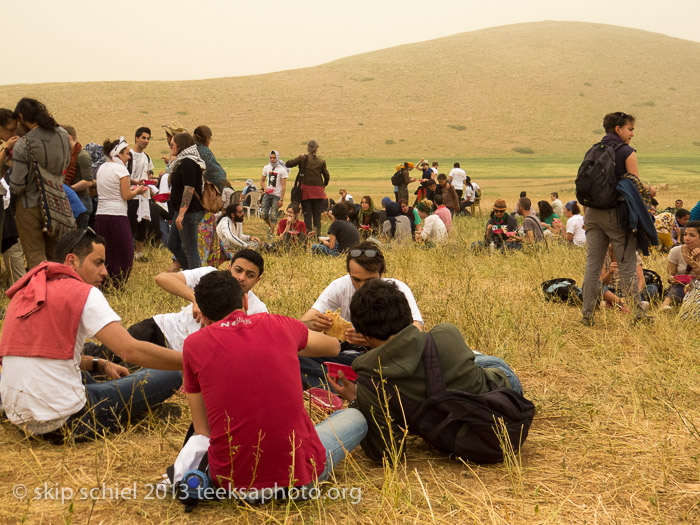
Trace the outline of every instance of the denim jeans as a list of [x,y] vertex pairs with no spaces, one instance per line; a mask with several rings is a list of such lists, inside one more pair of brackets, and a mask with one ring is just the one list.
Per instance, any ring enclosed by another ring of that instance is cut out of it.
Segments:
[[175,257],[183,269],[193,269],[201,266],[201,261],[198,248],[198,226],[204,215],[204,211],[185,213],[182,223],[183,229],[179,231],[175,223],[175,218],[172,223],[168,239],[168,247]]
[[261,218],[264,220],[269,218],[270,222],[274,224],[277,222],[278,212],[278,204],[281,197],[270,194],[264,194],[262,198],[261,213]]
[[118,430],[121,426],[136,420],[145,415],[153,408],[173,395],[182,384],[182,373],[178,371],[166,371],[147,369],[142,370],[117,380],[109,380],[102,382],[95,382],[91,375],[85,372],[85,385],[87,400],[85,408],[72,417],[58,430],[44,436],[52,440],[61,439],[63,432],[77,440],[102,438],[104,434]]
[[340,255],[337,249],[331,249],[327,246],[323,244],[312,244],[312,253],[323,255],[327,255],[336,257]]
[[506,363],[503,359],[494,356],[490,356],[475,352],[475,363],[481,368],[498,368],[504,371],[510,384],[512,389],[518,393],[523,394],[523,391],[521,383],[519,379],[512,369]]
[[368,426],[365,418],[359,410],[352,408],[334,412],[331,416],[315,426],[319,438],[326,451],[326,462],[324,470],[319,476],[318,481],[324,481],[330,476],[333,470],[345,457],[351,451],[358,446],[367,433]]

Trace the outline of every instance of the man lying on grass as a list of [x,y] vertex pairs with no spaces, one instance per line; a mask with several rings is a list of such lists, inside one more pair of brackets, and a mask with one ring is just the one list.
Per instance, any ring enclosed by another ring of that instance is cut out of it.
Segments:
[[[6,292],[10,300],[0,341],[0,353],[3,357],[0,391],[7,417],[27,434],[39,435],[57,443],[66,439],[98,438],[143,414],[172,395],[181,385],[182,354],[150,343],[136,340],[120,325],[120,320],[98,288],[108,274],[105,265],[105,240],[89,228],[65,234],[57,244],[56,255],[62,263],[45,262],[34,268]],[[161,370],[142,369],[133,375],[125,368],[105,360],[82,355],[84,341],[94,336],[127,362]],[[89,373],[105,374],[111,381],[96,382]]]
[[351,409],[338,411],[315,428],[305,410],[302,385],[298,370],[297,354],[309,356],[331,356],[339,354],[340,345],[336,339],[310,330],[298,320],[278,315],[262,314],[246,315],[247,300],[238,281],[227,272],[218,271],[204,276],[194,290],[205,327],[187,338],[183,350],[184,377],[195,433],[210,437],[208,456],[211,477],[218,486],[238,491],[242,497],[253,489],[300,487],[326,479],[348,451],[357,446],[366,433],[367,425],[360,411]]
[[[129,334],[136,339],[151,342],[158,345],[167,346],[180,352],[187,337],[201,328],[201,315],[194,296],[194,289],[202,277],[217,270],[213,267],[206,266],[178,272],[165,272],[158,274],[155,278],[157,284],[166,291],[191,302],[191,304],[177,312],[159,314],[136,323],[128,328]],[[258,283],[264,270],[264,259],[258,252],[250,249],[242,249],[234,254],[230,266],[230,272],[239,282],[248,301],[247,313],[251,314],[268,312],[266,305],[252,292],[252,288]],[[113,360],[117,359],[107,347],[86,343],[84,353]]]
[[[350,307],[355,329],[365,336],[372,349],[353,361],[353,370],[378,382],[380,378],[388,380],[404,395],[419,403],[426,399],[426,377],[423,361],[423,353],[426,343],[427,333],[419,330],[412,324],[411,310],[404,294],[393,283],[373,278],[354,294]],[[473,352],[466,344],[457,327],[448,323],[442,323],[429,330],[434,339],[446,388],[478,394],[489,391],[489,381],[500,387],[508,387],[522,394],[521,384],[514,372],[502,359]],[[391,408],[388,415],[384,397],[361,384],[355,385],[344,378],[341,370],[341,384],[329,378],[329,382],[338,393],[361,411],[368,423],[368,432],[361,444],[364,451],[370,459],[380,463],[385,456],[390,462],[403,456],[403,433],[398,426],[404,422],[404,414]]]
[[[350,304],[354,294],[370,279],[382,278],[386,268],[384,256],[378,246],[370,241],[365,241],[351,247],[347,255],[346,263],[348,274],[333,281],[324,290],[313,305],[300,319],[309,329],[323,333],[331,328],[333,322],[326,312],[340,310],[340,317],[352,323]],[[299,356],[302,378],[311,387],[327,387],[325,380],[325,371],[322,362],[329,361],[350,365],[357,356],[366,351],[367,339],[358,333],[353,327],[345,331],[340,354],[332,359],[322,359]],[[394,283],[405,297],[409,305],[413,324],[420,330],[423,324],[422,317],[410,288],[404,283],[395,279],[382,279]]]

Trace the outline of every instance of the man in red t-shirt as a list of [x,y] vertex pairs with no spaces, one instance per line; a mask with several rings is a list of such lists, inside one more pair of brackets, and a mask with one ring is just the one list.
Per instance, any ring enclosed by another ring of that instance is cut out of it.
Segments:
[[316,356],[338,355],[340,347],[336,339],[310,330],[301,322],[287,317],[262,313],[250,316],[245,313],[247,300],[237,280],[228,272],[217,271],[204,275],[195,289],[195,297],[206,327],[186,338],[183,351],[184,382],[190,406],[195,433],[211,437],[208,452],[211,477],[217,485],[243,492],[253,489],[300,487],[324,479],[336,463],[364,437],[367,427],[364,417],[356,409],[340,410],[315,429],[305,409],[297,355]]

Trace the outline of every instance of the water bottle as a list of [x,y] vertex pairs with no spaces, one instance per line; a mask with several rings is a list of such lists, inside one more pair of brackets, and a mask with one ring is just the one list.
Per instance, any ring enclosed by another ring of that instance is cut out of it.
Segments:
[[210,479],[208,475],[200,470],[194,469],[195,470],[190,470],[185,473],[180,484],[183,494],[192,499],[202,499],[204,496],[204,492],[210,485]]

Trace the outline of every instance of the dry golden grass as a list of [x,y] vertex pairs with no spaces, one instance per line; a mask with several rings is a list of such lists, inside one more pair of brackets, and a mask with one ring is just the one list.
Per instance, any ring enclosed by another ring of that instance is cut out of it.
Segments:
[[[373,466],[359,450],[339,466],[331,488],[362,491],[362,501],[324,501],[243,509],[231,502],[202,505],[191,515],[184,515],[182,505],[169,499],[146,500],[147,488],[175,458],[189,420],[184,396],[177,394],[171,401],[182,407],[183,417],[168,421],[155,416],[105,441],[60,447],[23,439],[11,423],[0,423],[1,464],[0,521],[36,523],[179,523],[184,522],[355,523],[676,523],[700,521],[698,450],[700,446],[700,389],[697,384],[700,343],[697,326],[680,324],[673,316],[658,315],[653,326],[630,326],[628,316],[609,310],[598,311],[595,328],[581,327],[579,309],[545,302],[538,288],[542,280],[565,275],[581,281],[586,251],[555,244],[543,253],[473,254],[469,243],[481,238],[486,216],[457,219],[449,245],[428,251],[411,246],[386,246],[388,275],[405,281],[412,289],[429,328],[445,320],[457,325],[472,348],[507,359],[520,376],[527,396],[535,402],[538,412],[522,454],[506,464],[483,467],[452,461],[428,448],[421,439],[409,436],[407,461],[395,468]],[[291,256],[266,256],[266,271],[255,291],[273,312],[300,317],[329,281],[345,273],[344,261],[298,253]],[[184,303],[156,287],[152,276],[168,267],[169,255],[153,248],[148,254],[152,262],[137,264],[125,292],[107,297],[127,325],[156,313],[175,310]],[[45,486],[72,489],[76,495],[82,487],[137,487],[134,499],[61,500],[15,498],[10,491],[19,482],[32,492]],[[662,255],[651,255],[644,265],[663,274],[666,262]],[[262,234],[262,221],[253,218],[246,229]],[[514,202],[515,193],[504,188],[499,193]],[[271,380],[261,375],[261,389]],[[690,198],[690,194],[676,191],[675,196]]]
[[[69,83],[3,86],[0,107],[13,107],[21,96],[34,96],[45,102],[59,121],[75,125],[82,143],[123,135],[130,138],[137,127],[147,125],[156,130],[151,152],[157,158],[164,146],[160,126],[177,119],[191,131],[199,124],[208,124],[214,132],[214,152],[223,157],[264,157],[270,149],[279,149],[285,159],[302,151],[304,141],[314,137],[320,142],[322,155],[343,158],[370,158],[436,156],[444,158],[502,155],[529,158],[513,149],[543,154],[580,153],[581,145],[599,137],[604,113],[620,110],[637,115],[639,129],[646,128],[636,144],[646,152],[697,154],[700,142],[700,116],[694,107],[700,96],[700,44],[638,30],[598,24],[563,22],[538,22],[487,29],[358,55],[315,67],[263,75],[182,82],[141,82]],[[165,49],[151,58],[168,60]]]

